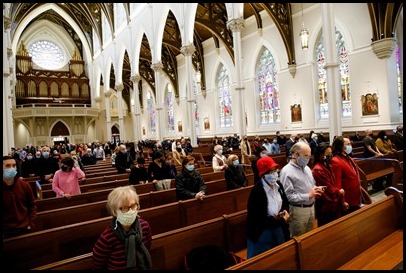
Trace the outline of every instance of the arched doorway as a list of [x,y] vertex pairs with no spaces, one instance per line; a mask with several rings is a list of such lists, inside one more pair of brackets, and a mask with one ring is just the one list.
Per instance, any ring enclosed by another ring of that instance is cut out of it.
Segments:
[[116,147],[120,142],[120,135],[118,127],[115,125],[113,125],[111,129],[112,136],[111,143],[115,143],[114,144]]
[[59,121],[54,125],[54,126],[51,131],[51,135],[52,141],[54,145],[65,144],[69,143],[69,138],[70,134],[69,130],[65,124],[63,122]]

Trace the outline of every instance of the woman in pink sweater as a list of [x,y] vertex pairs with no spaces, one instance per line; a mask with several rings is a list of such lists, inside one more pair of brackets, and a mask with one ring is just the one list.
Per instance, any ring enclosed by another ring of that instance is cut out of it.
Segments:
[[68,199],[70,199],[72,195],[76,195],[81,193],[79,184],[79,180],[85,180],[85,173],[78,167],[74,167],[74,160],[70,157],[66,157],[61,160],[61,165],[59,170],[55,172],[52,184],[52,189],[56,194],[57,197],[65,197]]

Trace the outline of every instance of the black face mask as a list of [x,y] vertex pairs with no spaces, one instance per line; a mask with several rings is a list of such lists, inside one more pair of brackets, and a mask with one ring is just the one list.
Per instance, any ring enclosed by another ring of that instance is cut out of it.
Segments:
[[326,156],[326,158],[324,159],[324,163],[327,165],[329,165],[331,161],[332,157],[332,155],[330,155]]
[[65,172],[69,171],[69,167],[68,166],[62,165],[61,168],[61,170]]

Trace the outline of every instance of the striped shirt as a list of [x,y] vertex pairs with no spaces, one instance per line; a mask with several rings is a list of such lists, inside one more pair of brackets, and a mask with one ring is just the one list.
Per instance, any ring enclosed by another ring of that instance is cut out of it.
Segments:
[[[126,269],[126,262],[125,243],[120,241],[109,224],[102,233],[95,244],[93,248],[92,265],[92,269],[101,270],[121,270]],[[149,250],[152,244],[152,235],[150,226],[148,222],[138,217],[142,232],[142,241],[147,249]]]

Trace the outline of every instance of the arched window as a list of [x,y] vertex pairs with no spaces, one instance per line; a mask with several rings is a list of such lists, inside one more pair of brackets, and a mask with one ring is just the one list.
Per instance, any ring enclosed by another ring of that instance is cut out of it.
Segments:
[[226,68],[221,63],[217,75],[218,96],[219,108],[220,116],[219,114],[220,122],[220,127],[222,128],[233,127],[232,114],[232,103],[230,87],[229,82],[229,77]]
[[154,103],[153,98],[150,91],[148,91],[147,94],[147,104],[148,118],[149,116],[148,123],[149,130],[151,133],[155,133],[156,129],[156,111]]
[[397,78],[397,87],[398,93],[399,109],[399,113],[403,113],[403,98],[402,81],[401,83],[402,76],[401,78],[400,63],[401,59],[399,46],[400,45],[396,44],[395,52],[396,56],[396,60]]
[[[336,39],[337,53],[339,56],[339,61],[340,79],[341,87],[342,109],[342,116],[345,117],[351,116],[352,112],[351,105],[350,82],[349,71],[349,63],[348,56],[343,37],[340,32],[336,29],[335,33]],[[321,119],[325,119],[329,117],[328,110],[327,82],[326,69],[324,68],[326,63],[325,58],[325,50],[323,42],[323,35],[320,35],[320,37],[316,47],[315,54],[316,61],[317,65],[318,85],[319,106],[320,116]]]
[[172,85],[168,84],[166,88],[165,97],[165,105],[167,113],[167,117],[168,127],[167,126],[168,132],[173,132],[175,129],[174,117],[174,113],[173,108],[174,108],[173,104],[174,100],[174,94]]
[[276,72],[274,59],[270,51],[265,47],[263,47],[259,56],[257,63],[257,71],[256,73],[258,81],[258,87],[260,108],[260,124],[269,124],[273,123],[280,122],[279,94],[278,84],[276,80]]

